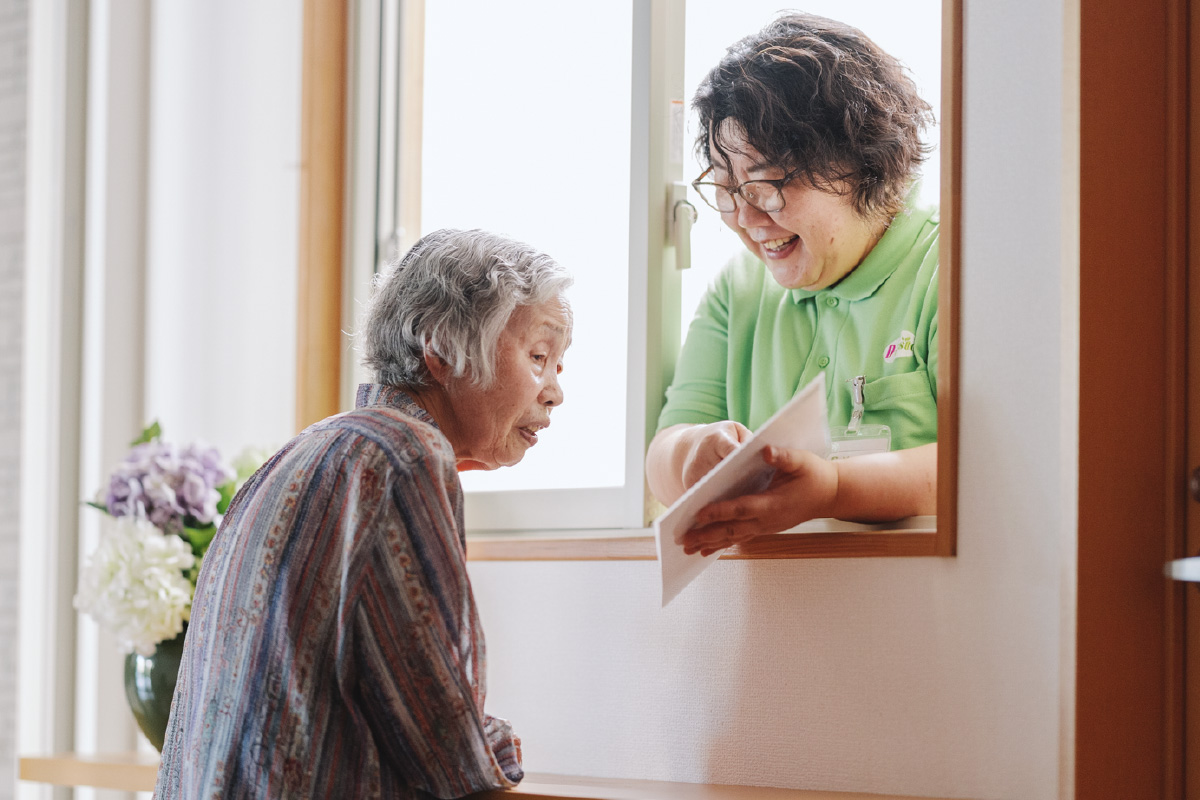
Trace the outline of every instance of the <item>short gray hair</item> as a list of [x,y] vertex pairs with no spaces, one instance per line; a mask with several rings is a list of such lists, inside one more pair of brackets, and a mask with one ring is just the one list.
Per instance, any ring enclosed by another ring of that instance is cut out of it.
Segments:
[[485,231],[442,229],[423,236],[401,259],[376,277],[359,336],[364,366],[375,371],[378,383],[414,388],[425,388],[432,380],[424,359],[426,347],[450,365],[453,377],[466,377],[485,388],[494,381],[496,345],[515,308],[539,304],[561,295],[572,284],[572,277],[549,256],[519,241]]

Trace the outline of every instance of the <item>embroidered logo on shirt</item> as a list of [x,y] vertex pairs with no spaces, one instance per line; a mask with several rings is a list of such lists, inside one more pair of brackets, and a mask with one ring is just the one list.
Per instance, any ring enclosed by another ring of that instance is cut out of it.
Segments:
[[904,330],[897,339],[894,340],[885,347],[884,356],[885,363],[891,363],[898,358],[913,358],[914,333]]

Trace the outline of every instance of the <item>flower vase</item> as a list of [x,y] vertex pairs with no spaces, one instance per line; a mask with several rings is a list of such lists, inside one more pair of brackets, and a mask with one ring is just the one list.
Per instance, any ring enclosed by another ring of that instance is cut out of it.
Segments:
[[170,710],[185,640],[186,629],[173,639],[160,642],[151,656],[143,656],[135,652],[127,654],[125,661],[125,688],[126,698],[140,729],[155,748],[161,752],[169,719]]

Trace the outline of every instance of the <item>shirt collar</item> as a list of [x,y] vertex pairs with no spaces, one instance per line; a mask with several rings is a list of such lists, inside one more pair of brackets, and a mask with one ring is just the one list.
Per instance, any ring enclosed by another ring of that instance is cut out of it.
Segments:
[[894,218],[885,233],[859,265],[834,285],[825,289],[816,291],[797,289],[790,290],[793,301],[797,303],[822,293],[829,293],[848,301],[861,300],[872,295],[895,271],[918,238],[924,225],[935,213],[935,208],[914,208],[920,189],[918,182],[911,189],[904,207]]
[[438,427],[436,422],[428,412],[415,402],[412,396],[397,386],[375,383],[363,383],[358,386],[357,390],[355,408],[375,406],[394,408],[429,424]]

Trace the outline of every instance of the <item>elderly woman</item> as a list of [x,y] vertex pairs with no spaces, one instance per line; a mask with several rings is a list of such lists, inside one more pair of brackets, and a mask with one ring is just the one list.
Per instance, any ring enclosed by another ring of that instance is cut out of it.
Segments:
[[932,114],[899,63],[854,27],[816,16],[790,13],[731,46],[693,98],[700,119],[697,151],[709,167],[693,184],[747,248],[726,267],[707,292],[692,323],[646,460],[650,487],[662,502],[672,503],[819,373],[825,372],[830,425],[847,427],[852,421],[890,427],[890,450],[847,460],[827,461],[809,452],[768,448],[763,458],[778,471],[766,492],[708,505],[683,541],[685,552],[707,554],[757,535],[775,533],[815,517],[878,521],[934,512],[936,491],[937,211],[914,207],[916,175],[927,151],[919,136]]
[[522,778],[518,741],[507,722],[484,714],[485,646],[465,565],[461,468],[492,468],[519,463],[564,398],[557,379],[571,334],[571,315],[563,294],[571,279],[552,259],[523,244],[485,232],[441,230],[421,239],[397,266],[379,278],[361,336],[365,364],[374,369],[378,382],[359,386],[356,409],[308,427],[265,464],[235,498],[200,573],[156,789],[156,797],[450,798],[490,788],[509,788]]

